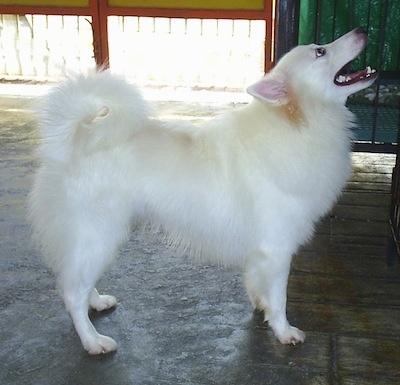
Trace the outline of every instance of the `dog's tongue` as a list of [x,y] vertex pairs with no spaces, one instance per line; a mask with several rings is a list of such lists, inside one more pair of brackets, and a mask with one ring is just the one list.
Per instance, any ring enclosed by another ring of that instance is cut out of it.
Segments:
[[336,75],[335,80],[334,79],[335,84],[341,86],[350,85],[368,78],[372,76],[372,75],[376,73],[376,70],[372,69],[369,65],[366,69],[354,73],[348,74],[342,74]]

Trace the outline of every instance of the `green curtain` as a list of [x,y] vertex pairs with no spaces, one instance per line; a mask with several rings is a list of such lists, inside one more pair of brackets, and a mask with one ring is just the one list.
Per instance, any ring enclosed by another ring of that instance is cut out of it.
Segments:
[[[318,0],[300,0],[299,40],[299,44],[307,44],[315,42],[321,44],[327,43],[344,34],[353,28],[361,26],[367,30],[369,39],[369,43],[364,53],[352,63],[352,68],[359,69],[365,67],[366,64],[370,64],[373,68],[378,68],[379,46],[382,21],[384,14],[384,0],[326,0],[320,1],[322,8],[318,10]],[[388,7],[386,21],[386,27],[384,31],[384,48],[382,58],[382,66],[379,70],[388,71],[396,71],[400,70],[399,66],[400,44],[400,0],[388,0]],[[317,16],[319,16],[320,24],[320,34],[316,37],[317,25]]]

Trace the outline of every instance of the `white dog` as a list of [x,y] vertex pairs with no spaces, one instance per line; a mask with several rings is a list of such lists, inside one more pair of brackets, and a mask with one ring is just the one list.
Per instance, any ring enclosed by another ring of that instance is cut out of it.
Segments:
[[282,59],[272,71],[247,90],[255,99],[249,104],[198,126],[190,123],[166,123],[153,116],[148,105],[135,87],[106,70],[72,78],[61,84],[49,93],[39,110],[39,127],[43,140],[39,150],[41,165],[37,173],[30,199],[30,212],[36,237],[50,265],[56,273],[65,304],[85,349],[91,354],[107,353],[117,348],[115,340],[97,333],[88,316],[89,307],[99,311],[117,305],[114,296],[98,295],[94,285],[114,257],[119,245],[126,237],[131,224],[141,222],[161,225],[174,243],[189,249],[195,255],[219,263],[241,266],[245,270],[247,291],[254,308],[262,310],[277,338],[286,345],[305,341],[304,333],[288,323],[286,316],[286,290],[292,254],[312,236],[315,222],[331,208],[345,184],[350,168],[351,128],[354,118],[344,105],[348,96],[372,84],[378,74],[369,68],[352,74],[339,75],[339,71],[363,50],[367,42],[366,34],[360,27],[325,46],[312,45],[296,47]]

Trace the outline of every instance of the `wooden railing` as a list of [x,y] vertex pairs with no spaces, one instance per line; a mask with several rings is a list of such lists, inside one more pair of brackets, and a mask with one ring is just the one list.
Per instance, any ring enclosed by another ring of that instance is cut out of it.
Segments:
[[108,37],[108,25],[107,20],[108,16],[137,16],[211,19],[237,19],[266,20],[265,55],[264,68],[266,72],[272,67],[274,59],[274,34],[273,11],[274,0],[148,0],[14,0],[0,0],[0,14],[33,14],[56,15],[73,15],[90,16],[92,20],[94,54],[97,65],[103,65],[108,63],[109,56]]

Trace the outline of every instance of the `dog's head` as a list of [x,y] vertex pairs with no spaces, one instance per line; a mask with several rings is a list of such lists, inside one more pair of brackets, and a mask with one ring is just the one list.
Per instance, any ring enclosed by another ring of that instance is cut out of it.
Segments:
[[377,72],[369,67],[363,70],[349,74],[343,74],[342,70],[347,64],[361,53],[367,44],[367,35],[361,27],[351,31],[329,44],[325,45],[309,45],[296,47],[284,56],[272,71],[267,74],[259,81],[248,88],[247,92],[256,98],[272,105],[279,106],[296,104],[299,98],[317,99],[344,104],[348,96],[371,85],[377,77]]

